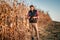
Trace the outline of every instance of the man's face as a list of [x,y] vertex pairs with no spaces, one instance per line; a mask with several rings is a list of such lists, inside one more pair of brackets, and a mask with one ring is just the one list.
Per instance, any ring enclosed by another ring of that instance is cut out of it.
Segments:
[[34,9],[34,7],[32,7],[29,9],[33,11]]

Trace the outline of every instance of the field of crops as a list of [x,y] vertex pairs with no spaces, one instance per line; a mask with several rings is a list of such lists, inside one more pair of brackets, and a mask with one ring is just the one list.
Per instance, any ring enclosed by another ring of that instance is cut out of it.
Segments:
[[[18,3],[18,4],[16,2],[13,2],[13,4],[11,5],[8,3],[4,1],[0,1],[0,40],[31,40],[31,35],[30,32],[28,30],[29,30],[29,23],[28,20],[26,18],[29,9],[29,7],[27,6],[24,3]],[[39,19],[38,19],[38,23],[37,24],[38,24],[38,29],[40,30],[38,31],[40,36],[40,40],[45,40],[43,38],[46,38],[49,34],[51,34],[51,32],[47,32],[46,29],[48,29],[48,26],[51,28],[53,26],[51,23],[53,23],[48,13],[45,14],[44,11],[38,10],[39,11]],[[42,37],[44,37],[42,38]],[[50,25],[49,25],[50,24]]]

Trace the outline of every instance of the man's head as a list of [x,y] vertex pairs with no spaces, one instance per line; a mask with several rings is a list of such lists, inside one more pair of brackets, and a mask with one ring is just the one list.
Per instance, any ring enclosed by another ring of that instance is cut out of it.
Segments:
[[33,5],[30,5],[30,10],[34,11],[33,10],[35,9]]

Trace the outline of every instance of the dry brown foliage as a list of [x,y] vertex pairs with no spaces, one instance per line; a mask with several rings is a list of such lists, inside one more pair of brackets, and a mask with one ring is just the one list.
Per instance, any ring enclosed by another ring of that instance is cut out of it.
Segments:
[[[0,40],[31,40],[26,37],[30,37],[29,36],[28,32],[29,34],[28,29],[29,27],[28,26],[29,24],[27,18],[26,20],[26,16],[27,14],[29,9],[28,8],[28,7],[23,4],[20,3],[17,7],[14,3],[13,7],[11,7],[8,3],[4,2],[0,3]],[[37,25],[38,23],[39,29],[39,30],[42,35],[45,35],[47,34],[47,32],[44,34],[44,33],[45,31],[44,31],[47,24],[51,22],[51,20],[49,16],[50,15],[45,14],[41,11],[39,9],[39,19]],[[43,32],[42,30],[43,28]],[[28,35],[27,36],[27,34],[28,34]],[[43,33],[43,34],[42,34],[42,33]]]

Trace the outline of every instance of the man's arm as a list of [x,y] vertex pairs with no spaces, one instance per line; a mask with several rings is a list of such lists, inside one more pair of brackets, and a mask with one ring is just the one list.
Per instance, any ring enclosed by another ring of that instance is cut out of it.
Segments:
[[29,19],[30,18],[29,13],[28,11],[27,16],[26,18]]

